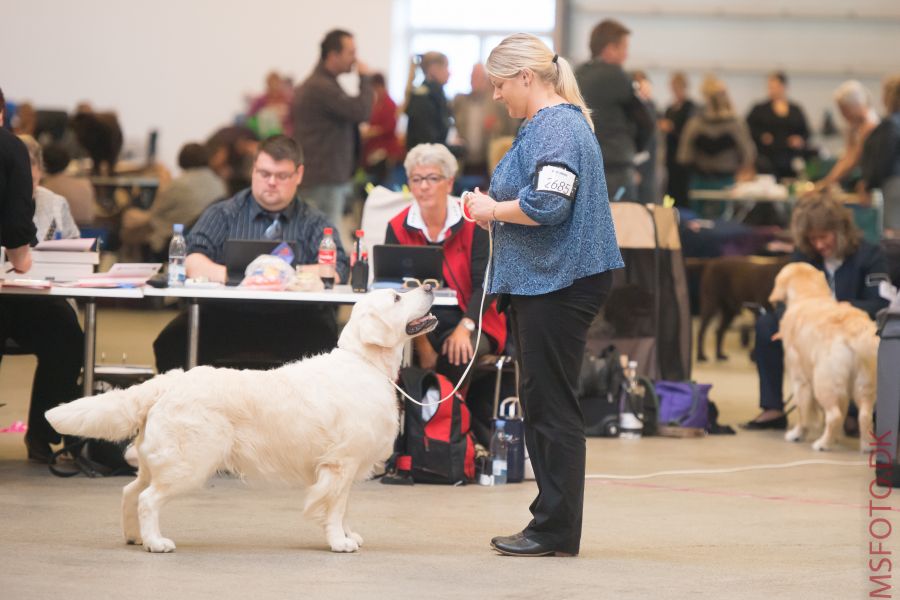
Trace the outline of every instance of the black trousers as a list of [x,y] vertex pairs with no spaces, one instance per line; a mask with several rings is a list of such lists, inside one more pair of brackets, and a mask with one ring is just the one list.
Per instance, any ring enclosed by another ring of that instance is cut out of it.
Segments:
[[780,319],[775,313],[769,312],[759,316],[756,321],[755,328],[755,346],[752,354],[757,368],[759,380],[760,407],[763,409],[784,410],[783,392],[784,370],[784,352],[782,342],[778,340],[772,340],[772,336],[778,331]]
[[577,554],[580,548],[585,474],[585,448],[584,418],[576,396],[576,389],[589,327],[609,293],[613,274],[606,272],[577,280],[568,288],[537,296],[510,295],[509,300],[517,353],[522,375],[519,393],[525,416],[525,440],[537,481],[538,495],[530,507],[533,518],[524,531],[527,536],[557,551]]
[[[331,350],[337,345],[337,327],[334,308],[290,303],[279,305],[264,303],[213,302],[200,305],[200,319],[198,351],[198,364],[203,365],[225,361],[225,366],[268,367],[285,363]],[[170,322],[153,343],[157,367],[160,373],[176,368],[185,368],[187,356],[188,316],[186,310]]]
[[28,417],[28,438],[38,443],[54,444],[60,442],[60,437],[43,416],[45,411],[81,396],[77,381],[83,365],[84,337],[76,313],[68,302],[62,298],[22,297],[4,296],[0,298],[0,354],[6,339],[12,339],[23,351],[35,354],[37,358]]

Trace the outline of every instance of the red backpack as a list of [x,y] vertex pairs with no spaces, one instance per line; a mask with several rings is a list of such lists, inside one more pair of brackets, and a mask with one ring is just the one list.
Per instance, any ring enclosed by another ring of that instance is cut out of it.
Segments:
[[[469,410],[460,394],[456,393],[452,397],[440,404],[432,417],[426,421],[423,417],[422,407],[404,398],[404,427],[395,447],[395,454],[390,461],[400,473],[409,472],[414,482],[428,483],[457,484],[475,480],[475,461],[474,436],[470,430],[471,418]],[[452,392],[454,385],[445,377],[432,371],[409,366],[400,371],[400,387],[412,397],[422,402],[429,387],[438,387],[441,399]]]

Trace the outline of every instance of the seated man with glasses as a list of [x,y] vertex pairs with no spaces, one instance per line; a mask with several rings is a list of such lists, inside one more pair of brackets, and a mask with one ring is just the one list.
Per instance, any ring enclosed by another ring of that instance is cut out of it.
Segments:
[[[456,292],[460,307],[432,307],[432,313],[440,320],[437,328],[428,334],[414,339],[418,366],[442,373],[456,383],[473,355],[502,352],[507,337],[506,318],[496,310],[493,296],[488,296],[484,302],[483,333],[478,349],[474,348],[483,289],[483,281],[489,254],[489,239],[486,231],[463,219],[459,199],[449,197],[458,163],[446,146],[438,144],[419,144],[409,151],[404,163],[411,191],[415,201],[391,220],[386,231],[385,244],[438,245],[444,249],[443,277],[447,285]],[[404,287],[414,287],[423,282],[404,280]]]
[[[283,135],[276,135],[262,142],[256,155],[250,187],[223,201],[212,205],[202,215],[187,237],[188,252],[185,264],[188,278],[204,277],[213,282],[225,282],[224,248],[226,240],[281,240],[294,243],[297,264],[317,263],[319,245],[326,227],[333,227],[322,213],[306,204],[296,193],[303,176],[303,153],[295,141]],[[198,364],[219,363],[229,365],[264,366],[293,360],[333,349],[338,338],[334,307],[303,303],[236,301],[219,300],[201,304]],[[184,312],[166,326],[153,344],[158,371],[163,372],[186,365],[187,316]],[[336,284],[348,280],[349,264],[338,235],[334,234],[337,250]]]

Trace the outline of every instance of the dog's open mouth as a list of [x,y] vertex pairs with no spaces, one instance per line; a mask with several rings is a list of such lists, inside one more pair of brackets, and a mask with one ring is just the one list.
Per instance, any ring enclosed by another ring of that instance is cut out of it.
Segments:
[[408,335],[413,336],[430,331],[437,325],[438,319],[430,313],[407,323],[406,332]]

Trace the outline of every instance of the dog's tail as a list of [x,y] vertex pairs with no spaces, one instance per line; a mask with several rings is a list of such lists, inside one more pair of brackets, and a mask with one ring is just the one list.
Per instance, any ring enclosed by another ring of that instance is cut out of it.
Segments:
[[94,396],[86,397],[61,405],[49,410],[44,414],[57,433],[117,441],[134,437],[143,425],[150,409],[171,385],[171,378],[181,375],[182,370],[173,370],[143,383],[123,390],[116,390]]

